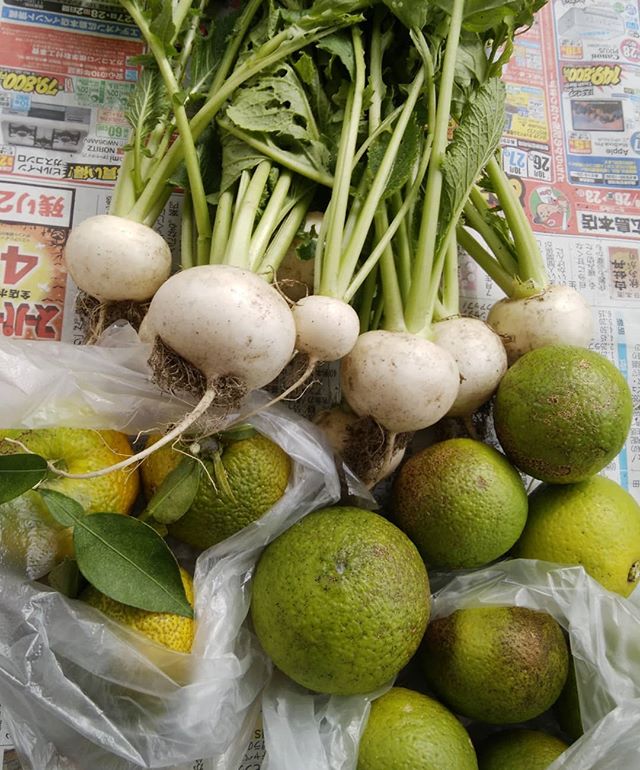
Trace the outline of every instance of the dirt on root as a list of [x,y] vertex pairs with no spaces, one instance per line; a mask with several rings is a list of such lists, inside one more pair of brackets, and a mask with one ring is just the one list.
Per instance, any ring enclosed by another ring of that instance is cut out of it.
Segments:
[[137,331],[149,308],[149,302],[140,303],[133,301],[104,302],[82,291],[76,297],[75,312],[80,322],[84,337],[83,344],[94,344],[105,330],[115,322],[125,320]]

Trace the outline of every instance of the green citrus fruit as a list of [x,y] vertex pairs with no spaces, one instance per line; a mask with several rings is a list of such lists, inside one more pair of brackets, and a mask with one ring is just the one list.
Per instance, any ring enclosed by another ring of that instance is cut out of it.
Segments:
[[434,699],[414,691],[398,687],[392,689],[373,702],[365,730],[360,741],[357,770],[477,770],[478,766],[474,749],[466,730],[454,715]]
[[[206,470],[201,476],[201,483],[195,498],[188,512],[169,527],[169,533],[177,539],[203,550],[229,537],[260,517],[280,499],[286,490],[291,470],[291,459],[277,444],[263,436],[257,434],[248,438],[204,446],[200,455]],[[176,467],[184,455],[166,445],[147,458],[142,467],[142,478],[146,496],[150,498],[169,472]],[[214,463],[215,452],[219,452],[218,461]]]
[[468,717],[495,724],[511,724],[532,719],[548,709],[559,696],[567,676],[568,652],[562,629],[550,615],[520,607],[478,607],[459,610],[448,616],[431,621],[426,632],[420,658],[428,680],[437,695],[453,710]]
[[[152,612],[129,606],[114,600],[99,591],[92,586],[88,586],[80,595],[80,599],[103,613],[113,620],[121,623],[143,634],[149,638],[173,650],[181,652],[190,652],[193,640],[195,623],[193,619],[171,613]],[[194,596],[192,579],[184,569],[180,568],[182,581],[189,604],[193,606]]]
[[527,494],[520,476],[503,455],[491,447],[473,439],[457,438],[437,443],[417,453],[404,463],[394,483],[392,499],[392,519],[415,543],[428,566],[441,569],[474,568],[484,565],[505,553],[518,539],[526,522],[527,510]]
[[538,770],[545,770],[569,747],[566,743],[555,737],[536,730],[515,729],[498,732],[492,735],[483,742],[478,749],[479,770]]
[[559,697],[554,706],[554,710],[558,723],[563,731],[571,740],[576,740],[583,735],[584,731],[582,723],[576,678],[575,665],[571,661],[568,676],[564,687]]
[[530,511],[528,520],[522,535],[514,550],[515,555],[525,558],[538,559],[568,565],[582,565],[591,576],[609,590],[628,596],[634,589],[640,579],[640,507],[633,497],[615,482],[604,477],[596,476],[586,481],[571,485],[540,485],[530,496]]
[[254,626],[261,643],[277,667],[299,684],[318,692],[346,695],[370,692],[388,681],[409,661],[420,643],[429,616],[429,586],[425,566],[414,545],[397,527],[375,513],[351,507],[334,507],[320,510],[308,515],[267,546],[258,563],[254,577],[251,610]]
[[[38,492],[28,491],[19,497],[0,505],[0,554],[8,563],[24,572],[33,579],[41,577],[66,556],[73,556],[72,530],[60,526],[50,515]],[[18,441],[29,450],[55,463],[58,468],[70,473],[84,473],[108,467],[131,455],[132,450],[126,435],[115,431],[65,428],[26,430],[0,430],[0,439],[9,438]],[[95,478],[85,479],[72,479],[49,474],[42,486],[68,496],[80,503],[88,513],[101,512],[129,513],[139,492],[139,479],[137,468],[128,468]],[[7,441],[0,440],[0,454],[18,454],[27,450]]]
[[596,352],[573,346],[548,346],[531,351],[518,360],[508,371],[499,385],[494,406],[494,419],[497,436],[508,458],[519,468],[535,478],[552,483],[571,483],[584,480],[601,470],[615,458],[624,445],[632,420],[632,395],[625,378],[611,362]]

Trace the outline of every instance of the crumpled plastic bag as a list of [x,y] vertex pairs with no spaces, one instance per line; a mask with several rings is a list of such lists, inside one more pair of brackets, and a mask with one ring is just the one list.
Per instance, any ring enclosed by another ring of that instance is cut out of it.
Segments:
[[549,612],[567,632],[576,670],[576,678],[584,735],[550,766],[549,770],[625,769],[640,766],[640,742],[637,730],[640,725],[640,593],[628,599],[606,590],[580,567],[565,567],[534,560],[514,559],[454,578],[435,594],[432,617],[445,616],[459,608],[484,605],[516,605]]
[[175,397],[169,397],[153,384],[147,362],[152,346],[140,342],[137,334],[129,324],[115,324],[102,335],[99,346],[78,346],[62,342],[47,342],[0,338],[0,428],[60,426],[119,430],[132,435],[174,422],[187,411],[189,404]]
[[[26,767],[42,770],[99,768],[103,770],[131,770],[135,768],[171,768],[202,757],[213,770],[236,770],[259,714],[260,695],[270,676],[271,665],[245,621],[250,604],[250,574],[263,546],[310,511],[337,502],[341,491],[333,456],[311,425],[279,406],[253,415],[249,420],[257,430],[279,444],[293,460],[292,478],[284,497],[257,522],[197,557],[194,576],[197,628],[191,655],[170,651],[110,621],[95,610],[3,568],[0,572],[0,698],[18,753]],[[11,351],[4,340],[0,352],[5,358],[5,382],[14,381],[11,411],[0,405],[0,426],[14,410],[21,415],[4,426],[60,426],[78,403],[89,406],[79,422],[86,427],[123,427],[110,417],[121,419],[129,407],[135,412],[135,429],[147,431],[158,426],[155,408],[161,401],[160,392],[149,385],[139,344],[132,341],[127,358],[126,345],[102,350],[63,345],[53,355],[40,343],[23,354],[22,342]],[[59,366],[71,381],[60,390],[46,390],[44,378]],[[38,382],[19,386],[25,376],[45,360],[47,368]],[[261,393],[246,406],[251,411],[267,400]],[[179,412],[169,419],[179,418],[185,404],[170,406]],[[38,392],[41,401],[30,404],[31,394]]]

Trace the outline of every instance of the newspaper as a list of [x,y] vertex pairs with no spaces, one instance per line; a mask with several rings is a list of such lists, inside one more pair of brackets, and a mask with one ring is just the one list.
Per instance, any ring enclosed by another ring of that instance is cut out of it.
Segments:
[[[597,321],[595,348],[611,359],[628,378],[637,404],[640,400],[640,17],[638,0],[549,0],[532,29],[517,39],[512,60],[505,71],[508,117],[503,141],[502,160],[536,232],[552,280],[577,287],[591,301]],[[139,73],[129,59],[143,51],[143,43],[116,1],[102,0],[0,0],[0,327],[4,336],[29,339],[78,341],[73,309],[75,290],[63,267],[62,252],[72,224],[106,209],[129,132],[123,107]],[[468,259],[461,266],[462,311],[483,318],[502,292]],[[635,424],[623,452],[606,472],[640,499],[640,426]],[[179,199],[170,201],[159,226],[172,245],[179,239]],[[265,749],[259,728],[243,762],[242,770],[258,770]],[[18,766],[0,711],[0,757],[4,754],[4,770]],[[335,398],[335,383],[328,388],[329,398]]]

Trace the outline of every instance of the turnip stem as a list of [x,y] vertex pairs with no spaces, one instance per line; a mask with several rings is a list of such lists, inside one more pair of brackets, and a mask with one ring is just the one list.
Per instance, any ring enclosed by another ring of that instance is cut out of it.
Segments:
[[374,249],[356,273],[344,295],[344,301],[350,302],[372,269],[377,263],[387,245],[396,233],[416,199],[429,164],[431,152],[431,138],[429,137],[425,145],[418,173],[409,193],[405,197],[404,202],[392,221],[385,235],[379,240]]
[[[389,240],[380,258],[380,273],[382,290],[385,296],[384,329],[396,331],[404,331],[403,301],[396,270],[395,258],[392,246],[393,241]],[[381,27],[381,13],[376,13],[371,43],[370,79],[372,87],[372,94],[369,112],[369,125],[370,133],[374,133],[382,121],[382,98],[385,88],[382,72],[382,61],[389,38],[382,35]],[[373,208],[373,220],[376,239],[380,240],[389,229],[389,218],[385,200],[381,200],[384,190],[377,199],[373,196],[378,175],[371,188],[370,194],[361,214],[360,220],[368,213],[368,205]],[[408,118],[403,121],[403,117],[407,114],[404,110],[394,132],[394,137],[398,137],[394,151],[394,157],[399,147],[400,141],[408,124]],[[420,91],[423,76],[417,89],[411,89],[416,94],[414,103],[409,97],[406,107],[410,105],[412,113]],[[388,152],[393,149],[393,138],[385,155],[385,161]],[[389,177],[390,171],[383,180],[385,188]],[[404,125],[402,132],[397,130]],[[353,275],[353,268],[349,280]]]
[[361,32],[355,27],[352,31],[352,38],[355,60],[355,79],[350,86],[345,112],[345,118],[336,161],[337,173],[332,194],[331,204],[326,215],[328,220],[327,225],[320,285],[320,293],[325,296],[341,297],[339,273],[341,268],[342,242],[349,201],[351,180],[351,171],[355,154],[365,86],[365,63]]
[[362,210],[367,190],[370,184],[370,180],[366,174],[362,174],[360,181],[352,196],[351,204],[345,225],[343,230],[342,245],[343,252],[346,248],[353,234],[358,223],[359,216]]
[[495,258],[491,256],[477,240],[462,226],[458,226],[456,231],[458,243],[504,292],[507,296],[511,296],[514,286],[514,280],[512,276],[504,270]]
[[516,275],[518,271],[518,267],[517,262],[505,243],[500,237],[495,230],[484,218],[475,201],[472,196],[466,203],[463,209],[465,219],[469,226],[478,232],[505,271],[512,275]]
[[269,200],[251,239],[248,254],[248,262],[252,270],[257,267],[267,248],[274,231],[287,213],[287,198],[292,182],[291,172],[285,171],[279,175],[278,180],[269,196]]
[[516,193],[504,171],[496,158],[492,158],[487,165],[486,170],[510,228],[516,250],[518,265],[518,278],[521,283],[531,283],[531,294],[537,293],[548,286],[548,280],[542,257],[534,234]]
[[128,151],[124,155],[118,174],[117,182],[113,190],[109,209],[109,213],[115,216],[121,216],[126,217],[131,207],[135,201],[135,189],[132,177],[134,158],[132,151]]
[[[405,331],[402,294],[400,288],[393,250],[389,241],[380,259],[380,271],[382,290],[385,296],[385,307],[383,329],[391,331]],[[374,220],[376,236],[386,233],[389,228],[389,221],[386,203],[382,202],[382,208],[376,215]]]
[[356,168],[358,164],[374,141],[386,131],[399,116],[403,109],[402,105],[393,110],[385,119],[381,121],[376,130],[369,134],[358,150],[354,158],[354,165],[352,171]]
[[181,218],[181,230],[180,239],[181,251],[180,256],[182,269],[186,269],[194,266],[195,261],[193,251],[193,207],[189,193],[186,191],[184,195]]
[[259,11],[263,4],[262,0],[249,0],[245,8],[237,19],[233,30],[228,39],[228,43],[223,56],[216,70],[216,73],[211,84],[207,95],[207,99],[215,96],[220,89],[227,78],[236,59],[241,46],[256,14]]
[[445,262],[442,279],[442,299],[440,303],[436,303],[436,310],[435,315],[438,320],[459,315],[460,311],[459,302],[458,248],[456,236],[450,238],[445,258]]
[[374,299],[378,286],[378,273],[379,265],[377,262],[366,278],[359,299],[358,313],[360,320],[360,330],[361,334],[369,331]]
[[[411,248],[406,217],[402,217],[396,235],[397,261],[397,268],[399,281],[403,302],[407,301],[411,280]],[[402,195],[398,192],[393,195],[391,199],[391,208],[394,219],[402,209],[403,205]],[[410,186],[405,192],[405,194],[410,193]]]
[[191,9],[193,0],[178,0],[173,9],[173,22],[176,32],[172,41],[174,43],[188,13]]
[[436,240],[437,240],[440,203],[443,181],[442,164],[448,143],[448,129],[454,82],[455,69],[462,23],[465,0],[453,0],[449,27],[439,87],[438,102],[435,121],[432,153],[427,180],[417,251],[412,277],[412,283],[405,312],[407,327],[410,332],[419,333],[431,324],[425,287],[433,280]]
[[341,296],[348,290],[370,228],[382,199],[390,177],[399,148],[421,92],[424,81],[424,71],[421,69],[414,78],[405,103],[402,114],[397,123],[381,163],[372,182],[366,199],[359,217],[357,225],[341,258],[340,283]]
[[222,264],[232,224],[234,201],[234,196],[232,190],[226,190],[220,194],[218,202],[212,235],[209,262],[211,264]]
[[270,161],[262,161],[255,169],[245,193],[237,206],[229,239],[225,252],[224,263],[246,269],[250,269],[249,260],[249,249],[257,215],[262,197],[266,187],[272,167]]
[[271,279],[276,274],[306,216],[314,194],[310,192],[305,195],[295,204],[278,229],[269,246],[256,272],[262,275],[268,272],[272,273]]
[[[172,105],[172,110],[183,146],[183,159],[186,167],[192,198],[197,237],[197,263],[204,263],[208,258],[210,247],[211,225],[198,156],[195,146],[195,138],[192,134],[180,88],[169,60],[158,38],[152,33],[147,20],[137,5],[129,0],[121,0],[121,4],[129,13],[141,32],[154,57]],[[187,0],[186,12],[191,6],[191,1]]]

